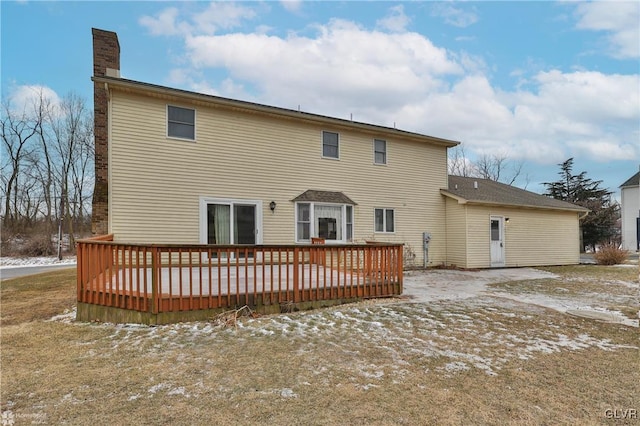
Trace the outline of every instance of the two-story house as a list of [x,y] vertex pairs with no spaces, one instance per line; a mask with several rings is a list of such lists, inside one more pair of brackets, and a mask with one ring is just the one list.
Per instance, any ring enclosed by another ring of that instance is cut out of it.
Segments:
[[119,71],[119,45],[116,33],[93,29],[96,141],[96,190],[93,206],[93,229],[96,234],[114,233],[116,240],[145,243],[269,244],[310,243],[312,238],[323,238],[326,244],[373,241],[404,243],[408,259],[422,264],[423,231],[431,234],[429,264],[445,263],[445,201],[438,190],[447,186],[447,148],[455,146],[458,142],[385,127],[175,89],[121,78]]
[[[503,267],[579,263],[579,217],[588,212],[584,208],[495,182],[447,176],[447,150],[459,142],[391,128],[175,89],[120,78],[120,46],[116,33],[93,29],[94,64],[96,163],[96,182],[93,206],[93,230],[95,234],[113,234],[116,241],[147,243],[208,244],[305,244],[318,237],[328,244],[374,241],[405,244],[404,264],[455,265],[462,267]],[[430,236],[428,250],[423,250],[425,232]]]

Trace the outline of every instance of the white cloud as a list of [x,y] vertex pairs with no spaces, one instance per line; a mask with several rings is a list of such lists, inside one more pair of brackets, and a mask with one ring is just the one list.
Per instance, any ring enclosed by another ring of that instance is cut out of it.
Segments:
[[[338,19],[312,26],[313,34],[306,27],[303,35],[292,30],[283,36],[260,30],[215,33],[222,23],[216,21],[221,15],[210,15],[213,5],[207,11],[179,23],[175,14],[169,29],[181,26],[193,29],[190,33],[177,32],[185,41],[185,65],[171,72],[169,80],[192,90],[294,109],[301,105],[302,110],[314,113],[363,121],[442,137],[462,141],[470,153],[503,153],[513,159],[522,159],[542,164],[557,164],[572,156],[604,161],[619,159],[640,158],[639,129],[640,111],[639,76],[610,74],[588,71],[564,72],[560,70],[548,70],[531,75],[531,70],[514,71],[521,81],[514,89],[498,89],[491,83],[489,67],[482,58],[462,51],[454,52],[435,45],[424,35],[406,31],[404,20],[384,21],[390,17],[403,17],[403,6],[390,9],[390,14],[376,22],[378,30],[366,28],[354,22]],[[226,29],[233,28],[254,17],[251,11],[243,9],[229,12]],[[478,20],[474,14],[453,13],[447,5],[439,7],[441,16],[459,18],[459,23],[469,24]]]
[[572,121],[596,122],[601,121],[640,119],[640,93],[636,90],[629,89],[640,87],[640,80],[638,75],[608,75],[597,72],[585,72],[563,73],[557,70],[546,72],[541,72],[534,78],[539,84],[539,100],[544,108],[551,109]]
[[217,36],[196,36],[186,38],[187,55],[197,69],[225,67],[234,80],[250,82],[258,90],[263,101],[289,107],[302,104],[316,112],[344,117],[352,112],[363,119],[363,109],[378,110],[377,116],[383,115],[405,103],[419,100],[424,94],[447,86],[442,77],[463,74],[463,68],[451,59],[445,49],[437,48],[427,39],[415,33],[391,34],[367,30],[349,21],[333,20],[326,25],[317,26],[316,37],[304,37],[291,33],[284,38],[269,35],[236,33]]
[[640,155],[637,139],[635,144],[629,143],[620,143],[614,135],[605,135],[601,137],[589,137],[581,140],[579,139],[570,141],[567,145],[573,152],[583,152],[590,158],[594,159],[599,162],[606,162],[620,160],[626,160],[636,158]]
[[400,127],[409,127],[413,130],[462,141],[469,150],[478,153],[505,152],[510,158],[527,160],[542,164],[556,164],[571,156],[579,156],[600,162],[614,160],[640,158],[639,130],[640,116],[639,92],[627,89],[640,86],[639,76],[608,75],[597,73],[562,73],[557,70],[538,74],[534,80],[536,90],[508,92],[495,90],[484,75],[465,76],[444,93],[424,93],[423,101],[404,104],[397,114]]
[[620,59],[640,57],[640,3],[636,1],[625,2],[621,1],[612,2],[604,1],[579,3],[576,7],[575,13],[578,18],[576,28],[595,31],[604,31],[608,33],[606,39],[612,56]]
[[302,0],[281,0],[280,3],[283,7],[285,9],[290,12],[299,12],[302,6]]
[[434,3],[432,7],[432,15],[444,18],[446,23],[450,25],[463,28],[471,25],[478,21],[478,16],[473,7],[471,10],[466,10],[460,7],[455,7],[450,3],[442,3]]
[[193,83],[192,76],[193,70],[186,68],[176,68],[171,70],[170,70],[168,78],[168,83],[175,86],[180,86],[189,85]]
[[154,17],[146,16],[142,16],[139,20],[140,25],[147,28],[152,35],[163,35],[167,36],[188,33],[191,29],[189,26],[182,22],[176,22],[179,12],[177,8],[171,7],[173,8],[168,8],[162,11]]
[[393,32],[404,32],[411,21],[409,17],[404,13],[404,9],[403,5],[400,5],[389,8],[389,15],[377,21],[376,24],[379,28]]
[[197,28],[198,32],[205,34],[212,34],[216,32],[220,29],[228,29],[235,28],[243,24],[244,20],[250,20],[256,17],[256,13],[253,9],[232,3],[224,2],[212,2],[205,11],[193,15],[192,19]]
[[11,110],[20,114],[24,113],[29,114],[33,111],[34,106],[38,104],[40,99],[42,99],[50,104],[50,106],[55,107],[59,105],[61,100],[57,93],[52,89],[46,86],[38,85],[20,85],[11,88],[8,98],[10,103]]
[[140,25],[147,28],[152,35],[163,35],[167,36],[176,35],[184,35],[196,33],[201,34],[213,34],[220,30],[228,30],[242,25],[246,20],[250,20],[256,17],[256,11],[250,8],[227,2],[212,2],[205,10],[192,14],[185,19],[180,20],[178,8],[172,7],[163,10],[154,17],[144,16],[139,19]]

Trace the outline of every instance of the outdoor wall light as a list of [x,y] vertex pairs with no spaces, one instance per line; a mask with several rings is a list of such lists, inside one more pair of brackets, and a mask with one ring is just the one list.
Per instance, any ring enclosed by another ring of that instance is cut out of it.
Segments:
[[275,201],[271,201],[269,205],[270,208],[272,212],[274,212],[276,207],[276,203]]
[[507,222],[508,223],[510,219],[507,217],[506,219],[505,217],[505,222]]

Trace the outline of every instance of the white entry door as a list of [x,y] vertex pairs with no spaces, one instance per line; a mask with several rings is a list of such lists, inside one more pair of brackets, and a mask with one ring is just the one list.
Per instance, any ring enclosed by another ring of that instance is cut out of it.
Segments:
[[505,265],[504,229],[504,217],[500,216],[490,216],[490,255],[491,267],[504,267]]

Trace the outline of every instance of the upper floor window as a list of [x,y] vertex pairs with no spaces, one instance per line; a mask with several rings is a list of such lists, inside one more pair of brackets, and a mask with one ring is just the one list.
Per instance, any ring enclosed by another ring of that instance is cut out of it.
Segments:
[[339,134],[334,132],[322,131],[323,157],[339,159]]
[[393,233],[395,230],[394,209],[382,208],[376,208],[374,216],[375,222],[375,232]]
[[378,139],[374,139],[374,160],[375,164],[387,164],[387,144],[385,140]]
[[167,136],[184,139],[195,140],[195,110],[173,106],[169,105],[167,109]]

